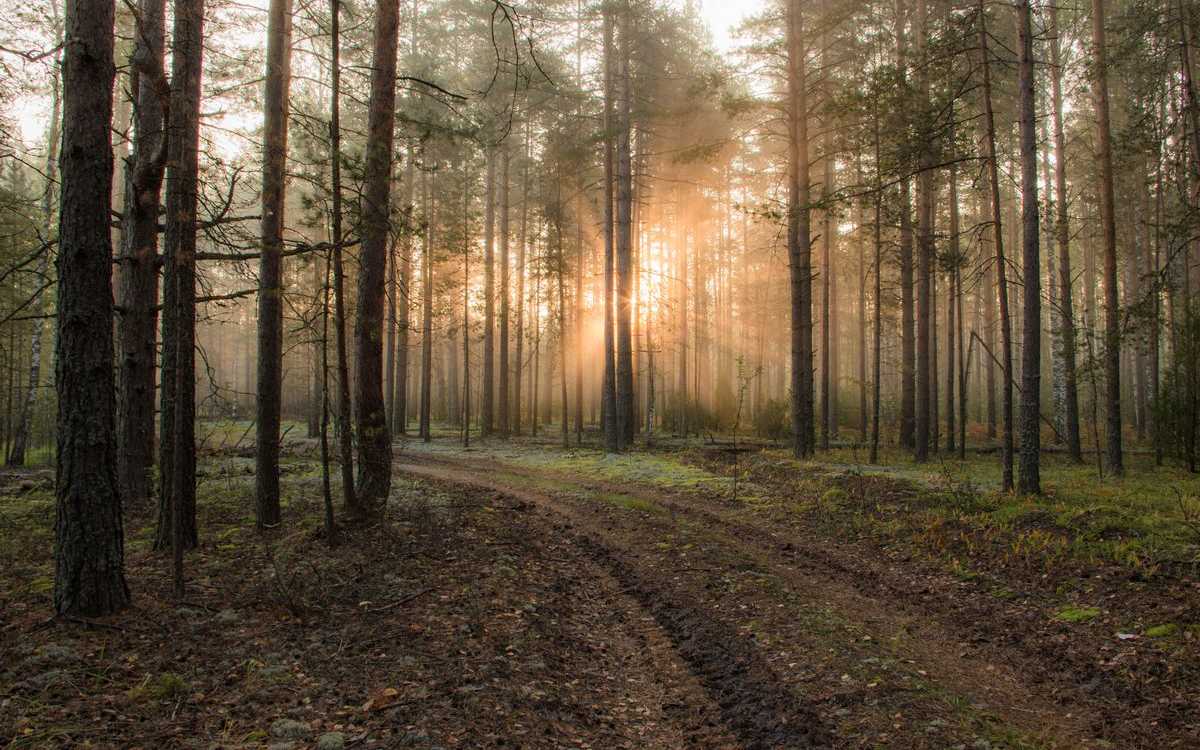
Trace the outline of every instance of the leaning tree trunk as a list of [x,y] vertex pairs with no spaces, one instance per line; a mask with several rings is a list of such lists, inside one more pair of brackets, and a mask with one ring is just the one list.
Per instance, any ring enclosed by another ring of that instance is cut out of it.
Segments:
[[195,379],[195,270],[196,226],[204,0],[179,0],[175,6],[166,183],[166,221],[164,244],[163,352],[162,356],[160,426],[160,502],[155,547],[160,550],[173,549],[177,555],[198,545],[195,511],[195,444],[194,429]]
[[362,218],[358,304],[355,325],[356,366],[355,377],[356,418],[359,443],[359,479],[353,512],[361,516],[377,515],[386,503],[391,483],[391,442],[386,417],[382,387],[384,302],[390,218],[390,189],[395,117],[396,51],[398,39],[398,0],[385,0],[376,5],[371,78],[361,214]]
[[119,387],[117,439],[118,445],[118,480],[126,506],[144,506],[151,500],[154,455],[155,379],[158,289],[158,218],[167,151],[166,124],[170,92],[164,69],[165,0],[142,0],[139,6],[137,31],[130,80],[131,89],[137,98],[133,152],[125,177],[125,194],[122,221],[122,246],[117,271],[116,291],[120,312],[117,321]]
[[1099,169],[1100,216],[1104,250],[1105,358],[1107,414],[1107,437],[1106,452],[1109,469],[1114,475],[1123,475],[1122,429],[1120,394],[1120,314],[1117,283],[1116,238],[1113,171],[1104,22],[1104,0],[1092,0],[1093,84],[1093,91],[1097,122],[1097,161]]
[[1037,144],[1033,58],[1033,35],[1029,0],[1019,0],[1016,6],[1019,50],[1018,79],[1022,201],[1023,315],[1020,467],[1018,491],[1023,494],[1040,494],[1040,410],[1041,370],[1041,287]]
[[130,597],[124,574],[124,548],[121,500],[116,479],[116,451],[112,436],[115,425],[111,286],[112,262],[110,207],[113,161],[110,130],[114,76],[113,0],[75,0],[67,5],[65,46],[63,59],[64,109],[61,166],[57,335],[56,344],[57,444],[54,608],[58,614],[94,616],[112,613],[128,605]]
[[290,82],[291,0],[271,0],[269,8],[264,107],[264,138],[261,233],[262,249],[260,259],[258,305],[258,359],[256,433],[256,526],[260,531],[277,525],[280,519],[279,470],[283,353],[283,301],[282,266],[288,125],[288,94]]

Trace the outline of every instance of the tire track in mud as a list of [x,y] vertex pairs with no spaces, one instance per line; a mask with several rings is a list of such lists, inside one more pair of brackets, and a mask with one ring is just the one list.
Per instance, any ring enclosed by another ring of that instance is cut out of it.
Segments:
[[[671,514],[696,520],[703,528],[728,538],[730,549],[739,550],[797,589],[821,592],[819,596],[879,634],[907,633],[903,649],[929,669],[933,678],[1012,724],[1033,730],[1029,733],[1053,747],[1095,747],[1097,737],[1123,741],[1121,723],[1068,684],[1030,684],[1020,664],[1038,659],[1038,644],[1013,639],[1012,632],[994,643],[998,650],[979,658],[956,655],[961,645],[974,637],[972,631],[952,629],[937,622],[938,612],[927,607],[953,604],[930,585],[924,593],[935,596],[935,601],[922,601],[911,588],[891,582],[890,571],[864,569],[820,548],[781,538],[776,530],[726,517],[719,512],[674,499],[669,491],[557,473],[551,474],[482,457],[477,460],[422,455],[424,465],[411,468],[435,475],[445,472],[457,475],[460,481],[483,483],[496,491],[537,496],[539,504],[585,525],[595,525],[597,521],[546,497],[546,493],[512,488],[513,477],[556,481],[566,490],[644,492]],[[652,591],[655,587],[645,576],[630,585]],[[487,481],[467,472],[488,469]],[[742,638],[731,629],[733,641]],[[672,571],[657,571],[659,576]]]
[[603,540],[603,530],[595,528],[595,522],[557,503],[543,493],[512,487],[485,477],[461,471],[462,463],[435,461],[436,465],[398,464],[394,467],[402,472],[455,484],[482,487],[537,505],[562,519],[553,526],[558,533],[571,537],[582,551],[617,580],[631,597],[648,613],[717,706],[722,723],[746,750],[829,748],[834,745],[832,732],[816,709],[780,679],[759,649],[727,622],[704,609],[703,605],[680,586],[671,586],[655,580],[662,577],[662,570],[644,570],[630,554]]

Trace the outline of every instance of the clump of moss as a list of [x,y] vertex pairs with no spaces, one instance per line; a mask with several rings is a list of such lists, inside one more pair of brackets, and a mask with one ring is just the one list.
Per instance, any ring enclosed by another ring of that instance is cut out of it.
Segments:
[[180,675],[170,672],[166,672],[153,677],[149,677],[139,686],[130,690],[130,698],[136,701],[156,700],[161,701],[170,701],[179,699],[186,695],[190,688],[187,682]]
[[1055,619],[1062,622],[1073,623],[1077,623],[1089,621],[1100,615],[1100,609],[1093,607],[1072,607],[1063,608],[1055,615]]
[[836,487],[826,490],[821,497],[821,504],[830,506],[839,507],[845,504],[849,500],[849,496],[845,490]]
[[1165,638],[1177,634],[1179,627],[1174,623],[1167,623],[1154,626],[1146,629],[1145,635],[1150,638]]

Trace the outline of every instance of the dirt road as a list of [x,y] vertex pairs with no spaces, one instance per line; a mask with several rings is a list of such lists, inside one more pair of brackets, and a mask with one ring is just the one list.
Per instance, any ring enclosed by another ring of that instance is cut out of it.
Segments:
[[1120,685],[1105,684],[1103,674],[1080,675],[1055,663],[1055,651],[1071,647],[1021,623],[1044,616],[1029,604],[995,598],[982,602],[963,582],[909,569],[833,538],[800,534],[713,492],[663,489],[646,482],[614,482],[561,470],[548,471],[478,455],[406,455],[397,470],[426,480],[494,491],[527,506],[537,522],[562,537],[620,583],[707,695],[708,721],[744,747],[882,747],[927,748],[1046,747],[1194,747],[1197,717],[1172,706],[1156,712],[1146,701],[1121,703]]

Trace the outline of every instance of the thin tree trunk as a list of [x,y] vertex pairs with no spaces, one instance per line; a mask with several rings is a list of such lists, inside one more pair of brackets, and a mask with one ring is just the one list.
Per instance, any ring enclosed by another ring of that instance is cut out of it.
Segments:
[[336,346],[338,390],[339,446],[341,464],[343,504],[347,511],[353,511],[357,506],[355,486],[350,386],[346,338],[344,286],[341,175],[340,81],[340,20],[341,0],[331,0],[331,64],[330,121],[329,125],[331,180],[331,220],[332,258],[334,278],[334,322]]
[[602,414],[605,452],[612,453],[620,451],[619,427],[617,417],[614,302],[614,258],[615,250],[614,203],[615,119],[613,98],[614,80],[614,58],[616,54],[613,37],[614,33],[610,7],[607,3],[602,6],[604,43],[603,52],[604,82],[603,124],[604,130],[604,188],[603,192],[604,252],[604,317],[603,357],[604,371],[602,398]]
[[[900,220],[899,257],[901,304],[901,387],[900,446],[912,448],[916,445],[917,355],[914,301],[913,234],[910,180],[905,176],[900,183]],[[905,0],[896,0],[896,63],[901,79],[901,84],[906,86],[907,66],[907,41],[905,32],[906,14]]]
[[517,270],[515,349],[515,367],[513,375],[513,433],[519,435],[522,430],[522,379],[524,366],[525,307],[526,253],[528,238],[529,166],[531,142],[531,132],[528,120],[525,125],[524,147],[522,163],[522,189]]
[[1001,199],[995,143],[995,130],[991,91],[990,58],[984,1],[980,0],[979,7],[980,46],[982,57],[984,116],[984,157],[988,174],[988,184],[992,214],[992,226],[995,249],[994,261],[999,297],[1002,350],[1003,398],[1002,478],[1003,491],[1007,492],[1013,490],[1013,393],[1011,329],[1008,300],[1007,263],[1004,252],[1001,212]]
[[283,357],[283,304],[282,259],[286,196],[286,171],[291,45],[291,0],[271,0],[268,13],[268,40],[264,111],[264,136],[261,239],[258,304],[258,359],[256,433],[256,528],[261,531],[280,523],[279,468]]
[[510,222],[510,151],[506,142],[502,147],[501,155],[499,245],[500,283],[499,357],[498,408],[499,412],[498,427],[501,435],[507,437],[511,431],[509,404],[510,373],[509,346],[510,255],[509,250]]
[[433,358],[432,345],[433,287],[432,260],[435,235],[434,187],[433,183],[436,175],[436,160],[423,184],[426,221],[426,239],[422,262],[422,354],[419,415],[419,435],[426,444],[431,441],[432,376]]
[[1029,0],[1019,0],[1016,5],[1019,49],[1018,78],[1022,203],[1022,239],[1024,296],[1022,356],[1021,433],[1021,453],[1018,491],[1023,494],[1040,494],[1041,307],[1040,231],[1039,220],[1037,142],[1033,58],[1033,33]]
[[[32,320],[32,330],[30,340],[29,376],[23,398],[18,399],[19,407],[12,442],[6,463],[10,466],[25,466],[26,452],[41,374],[42,344],[44,324],[40,317]],[[46,184],[42,202],[42,211],[47,239],[51,236],[50,229],[54,219],[53,209],[59,148],[61,115],[60,62],[56,59],[51,78],[51,115],[47,135],[47,151],[45,165]],[[35,283],[40,284],[46,279],[51,253],[49,248],[44,248],[35,271]],[[45,304],[43,294],[39,290],[31,307],[33,315],[40,316],[44,310]],[[123,468],[123,462],[118,455],[118,469]],[[155,221],[155,236],[157,232],[157,222]]]
[[620,97],[617,127],[617,219],[616,252],[617,299],[616,322],[616,423],[619,449],[624,450],[632,444],[636,428],[632,343],[632,231],[631,94],[630,58],[631,50],[631,10],[629,2],[625,0],[622,8],[619,61]]
[[1113,172],[1105,32],[1104,0],[1092,0],[1093,84],[1093,91],[1097,122],[1097,161],[1099,169],[1100,216],[1104,250],[1105,340],[1106,405],[1107,423],[1106,453],[1109,471],[1118,477],[1124,473],[1121,431],[1122,427],[1120,395],[1120,314],[1117,283],[1116,238]]
[[481,407],[481,437],[487,437],[492,434],[494,422],[494,370],[495,348],[494,332],[495,326],[495,265],[494,250],[495,228],[495,151],[489,147],[487,151],[486,179],[484,192],[485,208],[484,302],[485,308],[483,342],[483,353]]

